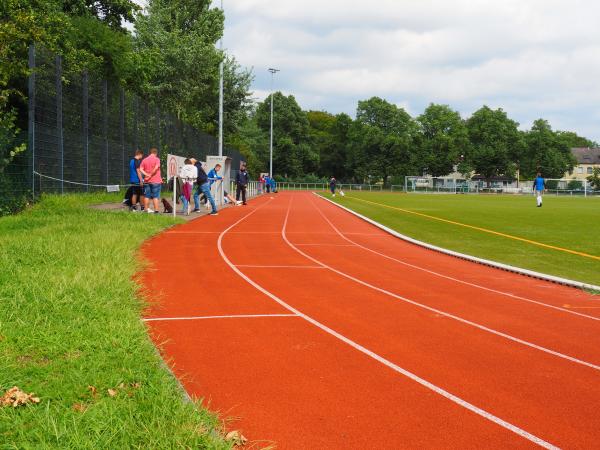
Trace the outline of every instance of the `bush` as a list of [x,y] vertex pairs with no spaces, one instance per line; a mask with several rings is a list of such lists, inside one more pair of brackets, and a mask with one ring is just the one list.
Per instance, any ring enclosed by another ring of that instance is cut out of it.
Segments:
[[16,213],[24,209],[29,203],[29,199],[30,197],[29,192],[24,192],[15,188],[11,179],[7,175],[0,173],[0,217]]

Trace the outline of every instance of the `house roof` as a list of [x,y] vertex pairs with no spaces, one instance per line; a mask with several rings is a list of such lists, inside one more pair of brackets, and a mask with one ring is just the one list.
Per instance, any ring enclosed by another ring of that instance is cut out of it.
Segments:
[[578,164],[600,164],[600,148],[588,148],[584,147],[582,148],[572,148],[571,151],[573,155],[576,159]]

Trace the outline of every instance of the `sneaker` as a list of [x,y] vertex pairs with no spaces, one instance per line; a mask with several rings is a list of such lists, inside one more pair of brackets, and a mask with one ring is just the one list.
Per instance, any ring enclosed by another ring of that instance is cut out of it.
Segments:
[[136,206],[132,206],[134,207],[130,207],[130,211],[135,213],[139,211],[138,210]]
[[199,213],[202,211],[199,209],[194,209],[193,212],[195,213]]
[[148,214],[151,214],[155,212],[155,211],[150,208],[149,208],[146,210]]
[[220,214],[217,212],[212,212],[208,215],[212,216],[216,216]]
[[242,204],[242,202],[241,201],[237,201],[236,203],[238,206]]

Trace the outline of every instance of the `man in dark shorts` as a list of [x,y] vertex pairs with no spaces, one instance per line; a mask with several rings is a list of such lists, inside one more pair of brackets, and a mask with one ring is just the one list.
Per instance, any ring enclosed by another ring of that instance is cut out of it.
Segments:
[[242,203],[244,205],[248,204],[247,203],[246,195],[247,187],[249,180],[249,175],[246,168],[245,164],[242,164],[238,173],[236,177],[236,201],[239,202],[241,193]]
[[137,205],[138,201],[143,204],[142,198],[143,194],[143,179],[140,168],[142,157],[143,159],[143,152],[139,149],[135,151],[135,156],[131,160],[129,164],[129,172],[131,196],[130,210],[133,212],[138,212]]

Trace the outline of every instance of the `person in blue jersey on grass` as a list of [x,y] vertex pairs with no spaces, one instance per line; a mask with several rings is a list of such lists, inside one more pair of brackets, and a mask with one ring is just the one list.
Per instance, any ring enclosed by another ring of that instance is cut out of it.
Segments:
[[534,187],[533,185],[535,196],[536,194],[537,207],[542,207],[543,201],[543,195],[545,191],[546,187],[545,179],[542,177],[541,172],[538,172],[537,175],[536,179],[534,181]]

